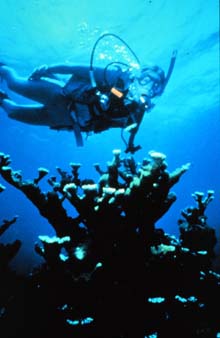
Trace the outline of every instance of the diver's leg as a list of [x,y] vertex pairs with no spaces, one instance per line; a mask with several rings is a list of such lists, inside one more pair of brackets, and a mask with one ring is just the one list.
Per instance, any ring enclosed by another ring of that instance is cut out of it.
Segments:
[[29,80],[25,78],[18,76],[16,72],[10,67],[4,65],[0,65],[0,78],[5,80],[9,89],[25,97],[38,102],[45,104],[50,103],[54,98],[58,96],[62,96],[62,87],[57,84],[44,80]]
[[22,122],[34,125],[42,125],[49,126],[51,122],[46,109],[45,109],[43,105],[23,105],[17,104],[12,101],[9,99],[3,99],[0,107],[2,107],[6,112],[9,118],[11,118],[19,121]]
[[0,108],[2,107],[10,118],[26,123],[35,125],[48,126],[55,129],[60,129],[64,128],[68,129],[73,127],[73,120],[71,116],[69,111],[68,106],[65,101],[59,100],[55,101],[52,105],[33,104],[29,105],[17,104],[7,97],[5,97],[5,93],[0,91]]

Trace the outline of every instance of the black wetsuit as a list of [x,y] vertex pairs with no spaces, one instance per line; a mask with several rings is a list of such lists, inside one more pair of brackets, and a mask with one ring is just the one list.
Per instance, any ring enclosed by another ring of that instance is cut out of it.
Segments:
[[[82,142],[80,132],[92,132],[97,133],[112,128],[125,128],[131,125],[135,124],[135,128],[132,129],[131,134],[132,146],[133,144],[133,140],[146,110],[146,106],[142,103],[127,98],[127,94],[129,90],[130,79],[128,82],[128,74],[119,70],[107,71],[106,74],[103,68],[96,68],[94,72],[96,80],[96,87],[92,87],[88,67],[78,67],[67,83],[63,88],[63,92],[65,96],[71,99],[70,110],[71,111],[74,123],[73,127],[79,146]],[[108,102],[104,109],[101,103],[103,96]],[[147,106],[150,107],[150,102]]]

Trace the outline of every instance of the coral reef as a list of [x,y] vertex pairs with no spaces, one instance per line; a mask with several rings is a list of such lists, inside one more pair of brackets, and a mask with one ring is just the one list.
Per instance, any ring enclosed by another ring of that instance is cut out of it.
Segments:
[[[2,338],[6,332],[9,333],[8,327],[5,325],[7,321],[6,317],[9,312],[10,304],[12,300],[18,292],[18,288],[20,288],[21,278],[17,276],[15,271],[10,268],[10,263],[17,254],[21,246],[21,240],[15,240],[14,242],[5,244],[6,243],[0,243],[0,334]],[[10,221],[5,219],[1,221],[0,228],[0,236],[2,236],[9,227],[16,222],[18,216],[14,216]],[[0,193],[4,191],[5,187],[0,183]],[[4,330],[7,329],[7,331]]]
[[[28,276],[24,293],[25,315],[24,323],[10,336],[17,337],[27,335],[31,338],[54,336],[104,338],[189,337],[216,337],[220,330],[218,316],[215,309],[219,303],[220,276],[212,270],[212,258],[216,242],[214,230],[206,224],[205,210],[215,193],[209,190],[207,197],[197,192],[193,195],[198,206],[187,208],[182,211],[183,220],[179,221],[180,235],[179,239],[156,227],[156,223],[170,208],[176,199],[176,194],[170,190],[190,167],[189,162],[172,172],[167,171],[166,155],[151,150],[141,163],[137,163],[133,156],[123,158],[120,150],[115,149],[111,160],[103,170],[97,162],[94,167],[99,176],[97,182],[88,178],[81,180],[80,175],[80,163],[70,163],[70,173],[57,168],[58,178],[54,176],[48,178],[49,192],[41,192],[40,181],[50,173],[44,168],[39,168],[37,177],[31,180],[24,180],[21,172],[12,169],[10,156],[0,153],[0,174],[7,182],[21,191],[38,209],[41,215],[46,218],[55,231],[56,236],[52,237],[41,235],[35,246],[36,253],[45,261]],[[75,217],[69,217],[64,207],[64,201],[70,203],[75,211]],[[197,231],[197,226],[205,234],[200,242],[200,235]],[[18,300],[14,306],[20,306]]]
[[203,250],[207,251],[210,256],[214,256],[214,247],[217,242],[217,240],[214,229],[210,227],[207,223],[207,216],[205,215],[205,211],[209,203],[213,200],[214,196],[214,191],[209,189],[205,198],[203,192],[196,191],[192,196],[196,202],[197,205],[194,207],[190,206],[181,212],[183,219],[179,219],[180,238],[182,245],[187,247],[195,251]]
[[[12,243],[11,243],[6,244],[0,243],[0,272],[8,269],[8,265],[10,262],[16,255],[19,250],[21,245],[21,241],[17,240],[16,240]],[[14,223],[16,222],[17,218],[17,216],[14,216],[13,219],[9,220],[3,220],[1,225],[0,223],[0,236],[2,236],[7,229]],[[1,183],[0,185],[0,193],[4,191],[6,189],[5,188]]]

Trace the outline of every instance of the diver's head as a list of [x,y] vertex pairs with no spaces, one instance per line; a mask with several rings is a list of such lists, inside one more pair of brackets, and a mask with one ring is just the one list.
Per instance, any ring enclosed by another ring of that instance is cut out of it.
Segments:
[[145,93],[148,97],[152,98],[156,96],[160,96],[163,92],[165,85],[165,74],[163,70],[159,67],[155,65],[156,66],[147,66],[142,68],[141,71],[140,75],[138,78],[139,85],[142,86],[143,89]]

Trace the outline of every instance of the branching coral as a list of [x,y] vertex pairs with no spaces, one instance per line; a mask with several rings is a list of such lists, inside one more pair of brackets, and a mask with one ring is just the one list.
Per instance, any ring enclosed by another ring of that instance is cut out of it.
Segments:
[[[98,162],[93,165],[99,176],[97,182],[88,178],[80,179],[80,163],[70,163],[70,173],[57,167],[58,177],[54,176],[48,178],[49,192],[41,192],[39,182],[49,173],[47,169],[39,168],[37,178],[30,180],[24,180],[20,171],[15,171],[9,166],[11,161],[8,155],[0,154],[0,174],[9,183],[24,193],[54,228],[56,237],[39,236],[40,244],[36,243],[35,250],[46,262],[31,275],[29,290],[34,299],[28,296],[27,306],[36,309],[37,317],[28,312],[26,322],[35,329],[34,336],[49,337],[52,326],[57,335],[68,337],[111,337],[138,338],[149,337],[154,334],[163,337],[200,337],[205,332],[214,337],[218,329],[216,317],[210,315],[218,302],[215,297],[208,299],[207,295],[219,293],[220,276],[211,271],[209,256],[206,250],[189,246],[185,235],[192,236],[191,230],[198,226],[207,231],[205,211],[208,204],[213,198],[213,192],[209,191],[207,197],[198,192],[193,195],[198,205],[194,208],[188,208],[181,213],[185,220],[180,221],[180,240],[155,227],[156,222],[167,212],[176,199],[176,195],[170,190],[190,167],[189,162],[170,173],[167,169],[166,156],[159,152],[151,150],[141,163],[137,163],[132,155],[123,159],[120,149],[115,149],[112,158],[103,170]],[[68,216],[63,203],[67,201],[73,206],[76,213],[75,217]],[[189,326],[190,317],[194,318]],[[22,333],[30,332],[24,329]]]
[[[12,243],[8,244],[4,244],[0,243],[0,270],[5,269],[7,268],[10,261],[15,257],[21,246],[21,242],[20,240],[16,240]],[[16,222],[17,218],[17,216],[15,216],[10,220],[8,220],[4,219],[0,225],[0,236],[2,236],[7,229],[13,224]],[[4,191],[6,189],[5,188],[1,183],[0,185],[0,193]]]
[[[189,168],[188,164],[181,167],[171,173],[166,170],[167,166],[165,160],[166,156],[161,153],[153,151],[149,151],[149,158],[143,160],[142,164],[136,164],[134,157],[122,158],[120,149],[113,150],[113,157],[112,161],[107,163],[107,171],[101,170],[99,164],[95,164],[96,169],[100,175],[100,180],[96,183],[88,179],[82,180],[79,179],[79,172],[80,164],[70,163],[72,172],[68,173],[58,168],[57,169],[60,176],[60,181],[55,177],[48,178],[48,183],[52,186],[53,190],[46,193],[42,192],[38,184],[41,179],[48,174],[48,170],[43,168],[38,169],[38,177],[32,180],[23,180],[21,172],[12,170],[9,166],[11,161],[8,155],[0,154],[0,173],[5,180],[23,192],[32,202],[38,209],[42,216],[46,217],[55,230],[58,237],[70,236],[72,240],[79,240],[79,236],[87,236],[86,230],[82,230],[81,224],[83,224],[90,235],[97,239],[106,241],[113,243],[118,230],[125,232],[140,233],[144,242],[147,243],[152,236],[156,221],[165,214],[172,204],[176,199],[176,195],[168,190],[176,183],[184,172]],[[68,217],[62,203],[67,198],[79,214],[74,218]]]
[[68,236],[61,238],[56,237],[56,236],[52,237],[44,236],[39,236],[39,240],[40,240],[43,246],[39,246],[36,242],[35,247],[35,251],[47,261],[49,265],[53,266],[57,265],[56,266],[60,265],[61,262],[66,260],[68,257],[61,253],[61,248],[65,246],[65,244],[70,242],[70,237]]
[[214,190],[207,190],[207,196],[202,192],[196,191],[192,196],[196,202],[196,206],[192,206],[188,207],[181,212],[183,219],[178,220],[180,232],[180,238],[183,245],[193,250],[205,250],[209,253],[212,257],[214,253],[214,247],[217,242],[217,240],[214,229],[210,227],[207,223],[207,217],[205,214],[206,209],[209,204],[214,198]]
[[[23,180],[22,174],[18,171],[14,171],[8,166],[11,161],[9,156],[1,153],[0,156],[0,174],[7,182],[15,187],[24,193],[27,197],[38,209],[41,215],[48,219],[49,223],[52,225],[55,230],[57,235],[61,237],[72,234],[75,229],[77,225],[75,221],[71,218],[67,216],[67,213],[65,209],[62,205],[63,197],[59,196],[58,192],[53,190],[46,193],[42,192],[38,184],[40,180],[48,174],[47,169],[38,168],[38,176],[32,180]],[[62,179],[60,185],[62,183]]]

